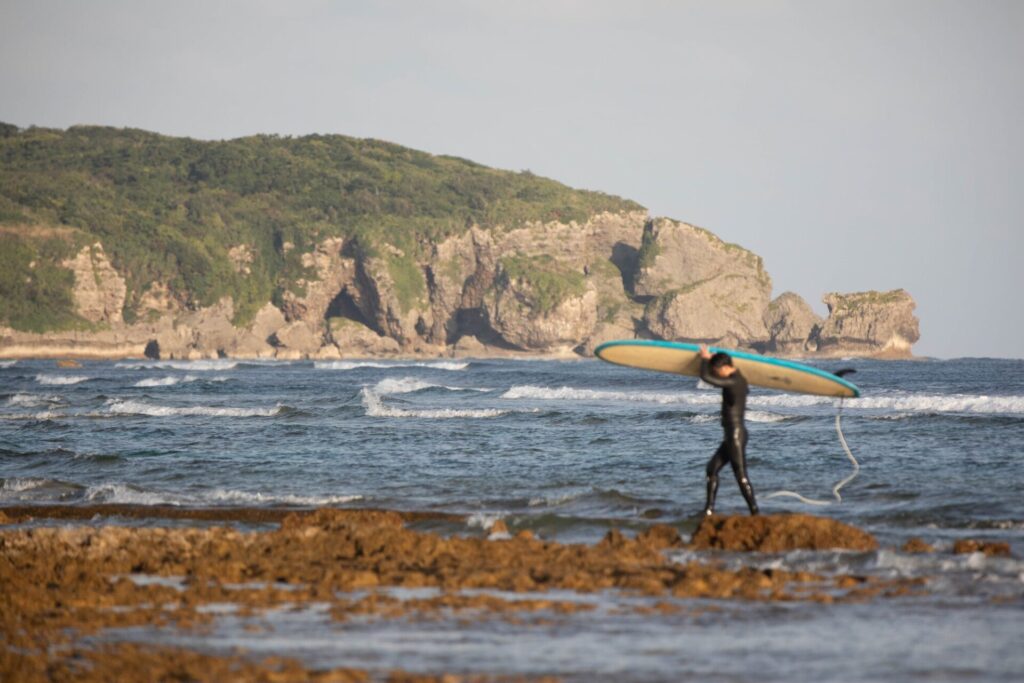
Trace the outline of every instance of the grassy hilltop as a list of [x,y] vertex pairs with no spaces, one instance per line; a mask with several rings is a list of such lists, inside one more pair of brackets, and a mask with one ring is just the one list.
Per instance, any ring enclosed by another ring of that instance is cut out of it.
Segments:
[[[424,255],[431,242],[465,231],[470,225],[515,227],[529,221],[581,221],[599,212],[642,209],[637,203],[601,193],[577,190],[530,173],[495,170],[463,159],[433,155],[385,142],[334,135],[295,138],[264,135],[214,142],[164,136],[139,130],[78,126],[65,131],[0,124],[0,323],[22,330],[42,331],[88,325],[72,313],[72,273],[58,264],[86,245],[100,240],[116,269],[127,279],[128,293],[123,312],[126,321],[134,321],[139,298],[154,281],[166,283],[175,297],[188,306],[208,305],[227,294],[235,299],[236,323],[245,323],[266,301],[277,301],[304,274],[301,255],[328,236],[348,236],[366,253],[375,253],[381,244],[397,245],[409,259]],[[237,273],[228,251],[241,243],[252,249],[249,273]]]

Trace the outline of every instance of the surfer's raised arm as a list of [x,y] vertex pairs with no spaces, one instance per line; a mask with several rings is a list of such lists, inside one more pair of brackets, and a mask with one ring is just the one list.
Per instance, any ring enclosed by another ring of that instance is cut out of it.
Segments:
[[700,379],[710,385],[721,388],[731,388],[737,385],[739,379],[734,376],[735,372],[735,368],[730,365],[725,365],[719,366],[723,369],[716,371],[712,370],[711,361],[712,356],[706,344],[700,344],[700,351],[701,364],[700,371]]

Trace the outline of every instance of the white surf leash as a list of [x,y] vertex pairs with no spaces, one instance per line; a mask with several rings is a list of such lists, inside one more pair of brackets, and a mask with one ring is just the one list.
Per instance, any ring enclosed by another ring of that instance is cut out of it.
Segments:
[[808,498],[796,492],[785,490],[776,491],[765,496],[765,499],[780,497],[792,497],[806,504],[822,506],[843,502],[839,490],[859,475],[860,465],[853,455],[847,443],[841,428],[841,416],[844,399],[840,398],[837,412],[835,419],[835,427],[840,443],[853,466],[853,470],[850,475],[836,483],[832,490],[835,501],[814,499]]

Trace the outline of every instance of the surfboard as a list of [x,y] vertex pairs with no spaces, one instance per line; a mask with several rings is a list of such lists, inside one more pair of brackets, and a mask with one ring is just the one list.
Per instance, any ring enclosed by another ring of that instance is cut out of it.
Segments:
[[[858,387],[843,378],[823,370],[800,363],[735,350],[709,347],[711,354],[722,350],[731,356],[734,364],[746,378],[749,384],[772,389],[825,396],[848,398],[861,396]],[[624,340],[607,342],[595,348],[595,355],[606,362],[640,369],[667,372],[684,375],[699,376],[700,372],[699,345],[687,343],[647,340]]]

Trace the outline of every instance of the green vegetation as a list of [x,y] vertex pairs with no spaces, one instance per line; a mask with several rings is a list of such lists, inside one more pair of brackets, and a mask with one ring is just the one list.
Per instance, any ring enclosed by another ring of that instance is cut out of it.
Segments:
[[73,313],[72,289],[75,277],[71,271],[60,266],[61,261],[72,256],[85,240],[70,230],[57,230],[41,231],[35,235],[23,235],[14,229],[0,230],[0,321],[17,329],[35,332],[57,329],[84,328],[90,324]]
[[904,289],[897,289],[884,292],[873,290],[862,292],[846,294],[833,293],[827,296],[835,297],[833,302],[841,312],[857,312],[862,306],[881,305],[889,305],[909,299]]
[[641,246],[638,255],[638,268],[643,269],[653,267],[659,253],[660,249],[653,231],[650,227],[645,227],[642,236]]
[[[34,128],[23,130],[0,123],[0,225],[20,226],[16,236],[0,230],[0,252],[4,252],[4,299],[0,320],[20,329],[55,328],[73,322],[69,283],[55,271],[31,291],[16,281],[14,262],[24,258],[24,249],[41,249],[34,235],[57,226],[69,226],[102,243],[115,268],[125,276],[128,288],[124,317],[135,321],[141,294],[154,282],[166,282],[174,296],[188,306],[210,305],[227,294],[235,299],[236,323],[246,323],[266,300],[280,301],[285,291],[296,291],[298,279],[311,276],[301,265],[301,257],[327,236],[355,237],[364,253],[379,253],[377,245],[392,244],[408,256],[388,265],[405,306],[422,295],[422,273],[413,278],[410,266],[423,257],[424,245],[465,231],[471,225],[517,227],[528,221],[584,221],[597,212],[639,210],[638,204],[602,193],[576,190],[526,172],[498,171],[455,157],[435,156],[382,141],[315,135],[298,138],[261,136],[210,142],[163,136],[139,130],[84,126],[61,130]],[[238,273],[227,251],[244,243],[253,253],[249,274]]]
[[543,314],[551,311],[568,298],[583,295],[586,290],[584,274],[571,270],[548,255],[532,257],[521,255],[513,255],[501,259],[502,276],[506,285],[512,280],[520,281],[529,286],[529,302],[535,311]]
[[410,256],[404,255],[389,255],[385,257],[389,273],[393,282],[397,299],[403,313],[410,311],[426,299],[426,284],[422,270]]

